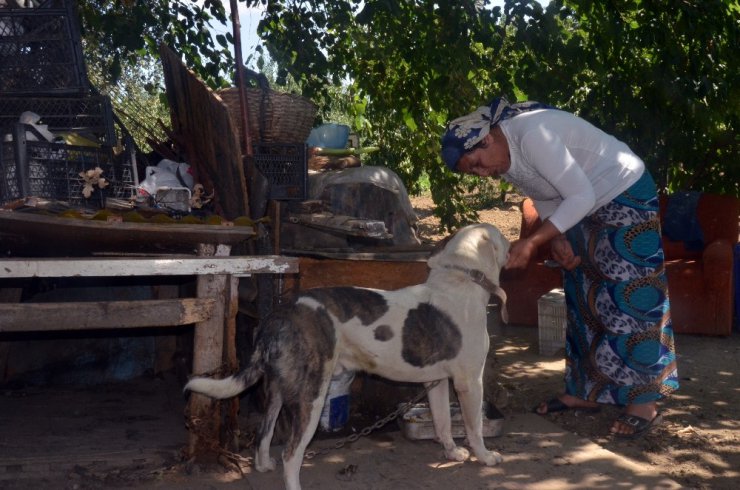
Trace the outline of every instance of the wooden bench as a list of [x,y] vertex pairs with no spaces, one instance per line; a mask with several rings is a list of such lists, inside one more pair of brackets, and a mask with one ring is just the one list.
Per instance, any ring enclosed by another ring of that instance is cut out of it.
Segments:
[[[197,276],[197,292],[195,298],[188,298],[123,301],[40,303],[0,303],[0,332],[25,332],[59,330],[117,329],[176,326],[195,324],[194,336],[193,373],[213,372],[221,368],[225,359],[231,360],[231,369],[236,369],[235,320],[238,307],[237,278],[254,274],[284,274],[297,272],[298,259],[279,256],[228,256],[231,247],[203,245],[196,256],[127,257],[91,258],[12,258],[0,260],[0,277],[4,279],[42,277],[97,277],[156,276]],[[212,451],[212,441],[218,441],[221,427],[221,411],[218,402],[199,395],[192,395],[188,409],[189,420],[197,422],[197,427],[190,427],[189,450],[192,456]],[[235,418],[238,405],[230,410]],[[229,420],[228,424],[236,424],[236,420]]]

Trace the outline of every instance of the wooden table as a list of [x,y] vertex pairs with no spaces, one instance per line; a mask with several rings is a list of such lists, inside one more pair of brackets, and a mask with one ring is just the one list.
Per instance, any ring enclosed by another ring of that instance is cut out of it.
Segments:
[[[298,259],[279,256],[230,256],[232,246],[255,236],[252,228],[202,225],[154,225],[134,223],[112,223],[0,212],[0,245],[11,243],[15,246],[37,246],[51,241],[55,250],[75,246],[81,251],[106,252],[104,257],[24,257],[0,259],[0,279],[43,277],[67,278],[71,277],[194,276],[198,279],[196,298],[186,298],[127,301],[45,303],[0,303],[0,332],[106,329],[124,329],[146,327],[165,327],[195,324],[192,373],[197,374],[215,372],[223,368],[236,369],[235,320],[238,309],[237,278],[257,274],[287,274],[297,272]],[[211,452],[213,441],[220,442],[221,422],[220,403],[200,395],[192,395],[188,409],[191,426],[189,448],[192,457]],[[168,247],[194,250],[195,254],[107,256],[112,254],[155,249],[160,252]],[[235,424],[237,405],[232,405],[230,423]]]

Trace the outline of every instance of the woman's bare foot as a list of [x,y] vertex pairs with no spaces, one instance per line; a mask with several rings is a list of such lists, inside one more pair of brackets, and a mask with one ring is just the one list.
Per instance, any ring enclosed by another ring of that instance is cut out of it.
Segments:
[[[639,417],[647,421],[653,421],[658,413],[656,403],[654,402],[648,402],[650,403],[638,404],[633,404],[625,406],[624,414]],[[615,420],[610,430],[611,433],[616,435],[627,436],[634,434],[636,428],[619,420]]]
[[577,397],[567,394],[561,394],[556,398],[567,408],[559,407],[553,408],[553,403],[554,399],[547,402],[543,402],[538,406],[536,407],[535,412],[541,415],[551,412],[562,411],[566,409],[578,409],[595,410],[599,408],[599,404],[595,402],[581,399]]

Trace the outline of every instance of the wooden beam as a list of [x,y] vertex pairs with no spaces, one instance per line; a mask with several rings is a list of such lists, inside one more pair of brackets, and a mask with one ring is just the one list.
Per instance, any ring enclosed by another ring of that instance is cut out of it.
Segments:
[[145,252],[154,253],[181,253],[192,254],[200,243],[226,244],[233,245],[243,243],[257,235],[251,226],[239,226],[169,223],[165,224],[106,221],[67,218],[29,213],[13,212],[0,212],[0,244],[13,250],[15,256],[47,256],[52,250],[57,257],[66,255],[73,256],[87,255],[94,251],[105,251],[111,253]]
[[241,256],[219,257],[189,257],[163,258],[124,258],[117,257],[111,258],[17,259],[0,259],[0,278],[53,277],[100,277],[206,275],[216,274],[247,275],[258,273],[293,273],[298,271],[298,259],[279,256]]
[[184,299],[132,301],[41,303],[0,304],[0,332],[107,329],[176,326],[202,322],[211,318],[216,306],[216,298],[186,298]]
[[302,290],[318,287],[349,286],[356,286],[392,290],[425,282],[428,276],[428,268],[426,262],[421,261],[343,260],[317,259],[306,257],[300,257],[300,274],[294,277],[287,277],[288,289],[292,289],[289,284],[297,279],[297,284],[293,283],[292,287]]
[[[197,296],[218,298],[212,317],[195,325],[193,340],[193,374],[197,375],[215,372],[224,365],[225,343],[235,342],[235,339],[225,338],[225,330],[232,307],[228,302],[231,298],[231,293],[226,290],[232,279],[225,275],[202,275],[197,278]],[[209,458],[215,445],[222,447],[220,436],[222,424],[221,415],[221,401],[194,392],[190,397],[186,411],[188,419],[189,436],[188,455],[197,459]],[[229,255],[230,247],[215,247],[204,245],[198,248],[198,256],[210,256],[209,258]]]

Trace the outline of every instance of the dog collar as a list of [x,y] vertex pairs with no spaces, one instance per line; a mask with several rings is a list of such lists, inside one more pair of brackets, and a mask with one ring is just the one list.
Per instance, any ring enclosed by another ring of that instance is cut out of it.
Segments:
[[455,265],[445,265],[444,268],[456,270],[466,273],[471,279],[475,283],[479,285],[491,293],[494,293],[495,290],[500,288],[487,278],[483,272],[477,269],[470,269],[462,267]]
[[468,275],[472,281],[483,288],[489,293],[495,296],[500,300],[501,314],[502,318],[505,323],[508,323],[508,313],[506,308],[507,296],[504,290],[498,285],[489,280],[483,272],[477,269],[470,269],[454,265],[446,265],[444,268],[460,271]]

